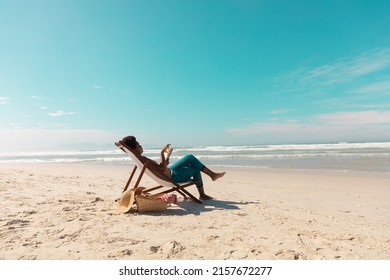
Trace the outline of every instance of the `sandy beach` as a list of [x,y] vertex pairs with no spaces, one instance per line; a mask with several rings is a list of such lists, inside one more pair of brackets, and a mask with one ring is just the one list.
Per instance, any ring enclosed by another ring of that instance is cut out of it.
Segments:
[[[134,259],[152,260],[161,259],[196,259],[217,260],[234,259],[304,260],[333,259],[352,260],[377,260],[390,259],[390,178],[356,174],[320,174],[301,172],[267,172],[231,170],[220,180],[213,182],[208,178],[204,178],[206,192],[216,199],[199,204],[180,199],[179,204],[170,206],[165,212],[152,214],[139,214],[135,209],[126,214],[117,213],[115,199],[120,195],[132,166],[119,165],[65,164],[1,164],[0,169],[1,216],[0,221],[0,260],[37,259],[79,260]],[[145,177],[140,185],[153,186],[154,182]],[[195,186],[190,191],[196,195]]]

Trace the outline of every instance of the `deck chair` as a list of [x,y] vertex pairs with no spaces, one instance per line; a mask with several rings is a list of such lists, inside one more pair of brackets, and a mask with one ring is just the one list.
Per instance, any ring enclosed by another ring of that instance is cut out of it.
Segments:
[[178,183],[174,181],[163,172],[161,170],[154,168],[154,165],[149,161],[142,163],[129,147],[122,141],[117,141],[115,145],[129,155],[132,160],[135,164],[133,169],[127,182],[122,193],[126,192],[136,172],[137,168],[141,170],[132,189],[136,189],[139,188],[139,184],[144,174],[146,174],[156,182],[160,185],[150,188],[142,189],[142,192],[150,195],[156,197],[162,194],[173,192],[177,192],[185,198],[190,198],[194,201],[198,203],[203,203],[193,195],[187,190],[185,188],[196,184],[199,182],[197,180],[193,180],[186,182],[182,183]]

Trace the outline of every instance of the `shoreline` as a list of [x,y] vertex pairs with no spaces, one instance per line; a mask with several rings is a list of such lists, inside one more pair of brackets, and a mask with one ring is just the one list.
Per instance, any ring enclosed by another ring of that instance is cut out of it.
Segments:
[[[161,259],[205,259],[214,260],[237,259],[247,260],[252,259],[287,260],[293,259],[326,260],[342,259],[347,260],[377,260],[390,258],[390,207],[387,202],[390,195],[390,178],[373,176],[346,174],[314,174],[310,172],[236,170],[230,170],[222,179],[212,182],[208,177],[204,177],[206,193],[216,198],[200,205],[180,199],[178,205],[173,205],[163,212],[154,214],[138,213],[133,209],[127,214],[117,213],[114,201],[122,191],[131,170],[131,165],[76,164],[0,164],[0,192],[3,199],[0,203],[3,213],[0,223],[1,248],[0,259],[142,259],[146,260]],[[140,185],[151,186],[155,183],[145,176]],[[189,188],[190,192],[197,195],[196,188]]]

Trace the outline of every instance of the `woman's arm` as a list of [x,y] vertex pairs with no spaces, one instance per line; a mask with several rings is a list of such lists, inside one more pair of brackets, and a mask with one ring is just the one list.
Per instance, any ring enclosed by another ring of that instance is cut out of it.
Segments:
[[[157,171],[154,175],[161,176],[161,173],[165,173],[167,169],[167,165],[169,164],[169,159],[167,162],[166,160],[164,166],[161,162],[160,164],[153,160],[147,157],[140,155],[136,155],[140,161],[144,164],[148,163],[148,168],[150,168],[154,174],[153,169],[154,170]],[[166,178],[162,177],[159,178],[165,179]]]
[[164,173],[166,169],[166,167],[164,168],[162,168],[161,164],[157,163],[156,161],[144,156],[139,157],[140,161],[145,164],[147,161],[149,168],[151,168],[153,170],[158,170],[160,172]]

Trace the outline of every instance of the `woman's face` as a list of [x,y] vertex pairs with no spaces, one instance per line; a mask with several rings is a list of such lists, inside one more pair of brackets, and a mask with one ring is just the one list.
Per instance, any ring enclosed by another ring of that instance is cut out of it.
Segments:
[[143,148],[142,147],[138,142],[137,140],[136,142],[136,146],[135,151],[139,153],[140,154],[144,153],[143,152]]

